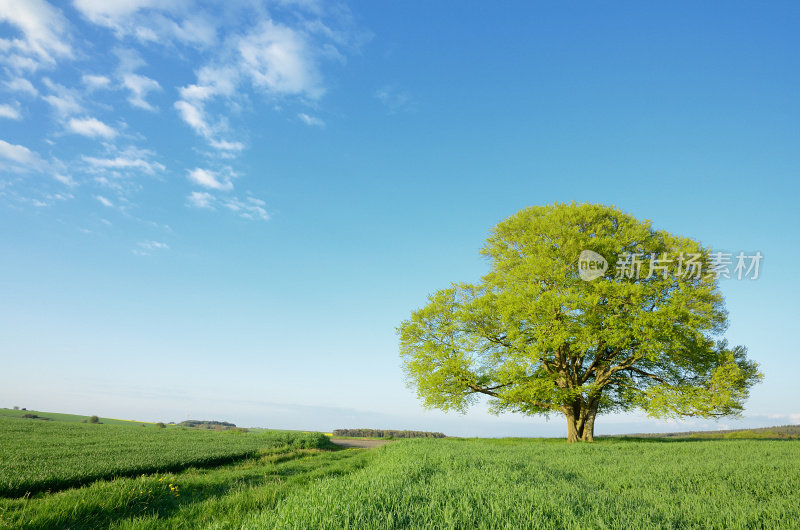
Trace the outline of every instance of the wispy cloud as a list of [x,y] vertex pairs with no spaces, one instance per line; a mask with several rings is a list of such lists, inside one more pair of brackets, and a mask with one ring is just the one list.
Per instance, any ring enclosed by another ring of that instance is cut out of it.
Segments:
[[29,197],[19,197],[20,201],[31,205],[37,208],[44,208],[53,206],[55,203],[59,202],[68,201],[74,199],[74,195],[70,193],[46,193],[37,198]]
[[218,190],[229,190],[233,189],[233,183],[231,182],[232,172],[228,167],[226,174],[222,174],[209,170],[200,168],[196,168],[189,171],[188,176],[189,180],[196,184],[209,189]]
[[10,91],[25,93],[32,96],[38,96],[38,90],[34,86],[28,79],[21,77],[17,77],[5,82],[4,84]]
[[10,105],[6,104],[0,104],[0,118],[5,118],[15,120],[21,119],[21,115],[19,109],[15,106]]
[[11,144],[0,139],[0,158],[4,158],[22,164],[32,163],[36,159],[36,155],[24,146],[20,145]]
[[[0,139],[0,170],[20,173],[19,178],[5,184],[5,191],[25,186],[23,173],[37,173],[50,188],[46,192],[83,194],[109,207],[125,210],[135,205],[135,194],[148,184],[142,175],[158,176],[168,171],[153,151],[139,147],[147,146],[151,117],[122,119],[129,106],[153,112],[172,104],[171,112],[162,118],[185,123],[205,149],[197,151],[207,162],[183,159],[171,153],[176,175],[185,175],[184,185],[196,187],[186,200],[188,206],[232,212],[245,219],[265,220],[270,217],[261,199],[233,194],[240,175],[227,165],[252,144],[241,115],[255,111],[285,112],[289,120],[320,128],[326,126],[318,110],[328,87],[322,71],[331,63],[345,64],[347,52],[357,49],[360,38],[346,6],[323,1],[285,0],[215,4],[193,0],[75,0],[63,3],[41,0],[0,0],[0,64],[0,87],[8,96],[0,104],[0,121],[28,119],[48,106],[51,119],[28,120],[41,131],[40,143],[28,144],[19,137]],[[169,56],[170,65],[182,64],[194,70],[194,78],[177,86],[159,61]],[[111,37],[111,45],[81,34],[88,24]],[[51,203],[59,199],[44,199],[44,190],[37,201]],[[97,142],[78,141],[76,134]],[[25,145],[40,149],[41,155]]]
[[325,122],[319,118],[311,116],[305,113],[299,113],[298,116],[304,123],[310,126],[323,127],[325,126]]
[[116,48],[113,53],[119,58],[119,62],[115,75],[121,87],[129,92],[128,101],[132,106],[155,112],[156,108],[148,102],[146,98],[150,92],[161,91],[162,88],[158,81],[144,75],[137,73],[139,69],[146,66],[146,63],[135,49],[129,48]]
[[255,87],[265,90],[272,95],[301,95],[317,100],[324,92],[314,50],[306,34],[271,20],[267,20],[239,39],[236,47],[241,70],[252,82]]
[[67,22],[61,11],[43,0],[0,0],[0,22],[8,23],[18,31],[18,37],[9,39],[4,38],[0,39],[0,49],[5,50],[0,59],[7,67],[17,71],[34,71],[43,66],[53,66],[59,57],[72,57],[73,53],[71,48]]
[[114,156],[106,158],[93,157],[84,155],[82,158],[90,167],[96,169],[143,172],[151,175],[156,173],[165,171],[165,166],[158,162],[150,160],[151,152],[146,150],[142,150],[133,148],[129,148],[118,153]]
[[60,174],[61,173],[57,173],[52,176],[55,180],[67,186],[71,187],[78,186],[72,176]]
[[391,85],[387,85],[375,91],[375,97],[388,109],[390,113],[408,112],[414,110],[414,104],[413,100],[409,94]]
[[109,27],[114,28],[119,26],[132,15],[141,10],[151,7],[156,7],[160,4],[164,4],[159,0],[122,0],[108,2],[108,0],[74,0],[74,6],[77,9],[92,22]]
[[147,110],[155,110],[155,107],[146,101],[147,94],[152,91],[162,90],[160,84],[156,81],[145,76],[131,73],[123,76],[123,84],[130,92],[128,100],[133,106]]
[[98,137],[108,139],[113,139],[117,134],[116,130],[95,118],[86,117],[81,119],[73,118],[69,120],[68,127],[71,131],[81,135],[94,138]]
[[197,74],[198,83],[179,88],[181,99],[174,103],[174,108],[178,111],[181,118],[187,124],[213,148],[225,152],[233,152],[240,151],[245,147],[241,142],[226,140],[220,137],[227,133],[227,127],[223,119],[219,119],[212,123],[209,119],[206,112],[206,102],[216,97],[231,98],[236,92],[236,86],[238,82],[239,72],[229,67],[220,68],[204,67],[199,70]]
[[191,193],[187,198],[188,204],[193,207],[197,208],[208,209],[214,209],[215,198],[213,195],[207,192],[198,192],[196,191]]
[[165,243],[156,241],[148,240],[137,243],[137,248],[133,249],[132,252],[137,255],[143,256],[147,256],[151,255],[155,251],[161,251],[168,250],[169,246]]
[[216,39],[215,25],[211,17],[196,8],[192,2],[183,1],[177,2],[165,2],[161,0],[75,0],[74,5],[87,19],[96,24],[113,30],[118,38],[132,37],[140,41],[162,44],[173,41],[204,47],[212,45]]
[[148,240],[143,241],[139,242],[138,246],[147,250],[165,250],[170,248],[166,243],[156,241]]
[[44,163],[37,153],[22,145],[10,143],[0,139],[0,169],[11,172],[18,173],[27,173],[33,171],[39,170],[43,167]]
[[245,146],[242,142],[232,142],[225,140],[210,140],[209,143],[210,146],[218,150],[230,153],[238,152],[243,150]]
[[175,103],[174,107],[178,110],[181,117],[196,133],[208,140],[213,137],[212,127],[207,123],[204,110],[202,106],[196,103],[180,100]]
[[136,205],[136,197],[147,182],[142,177],[158,177],[166,171],[165,166],[154,159],[154,155],[151,151],[130,146],[123,149],[119,149],[111,143],[104,143],[106,154],[102,156],[93,156],[81,155],[82,164],[76,163],[71,169],[80,173],[92,175],[92,179],[87,182],[87,186],[99,186],[105,190],[104,197],[108,193],[113,193],[115,200],[115,205],[122,210],[128,210]]
[[83,75],[81,79],[83,84],[91,91],[96,90],[105,89],[109,88],[111,81],[107,76],[101,75],[93,75],[87,74]]
[[214,210],[218,207],[225,209],[234,213],[238,216],[245,219],[266,221],[270,219],[270,216],[266,209],[266,204],[264,200],[249,196],[243,199],[235,197],[229,197],[219,198],[208,192],[192,192],[187,198],[187,205],[191,207],[202,209]]
[[248,197],[244,200],[240,200],[236,198],[230,199],[223,202],[224,207],[238,214],[240,217],[251,220],[263,220],[265,221],[271,219],[265,208],[265,202],[259,199]]
[[[347,10],[340,10],[329,18],[334,24],[342,22],[346,29],[335,29],[321,19],[328,13],[324,3],[316,4],[300,2],[291,4],[291,8],[297,11],[294,22],[276,20],[264,9],[253,12],[262,21],[243,33],[233,32],[223,33],[219,50],[207,65],[196,72],[197,82],[179,88],[181,98],[173,105],[179,115],[194,131],[223,156],[228,157],[244,148],[243,142],[226,139],[229,133],[226,121],[219,113],[210,112],[209,102],[220,98],[223,104],[231,105],[250,88],[269,101],[291,99],[302,104],[314,103],[322,97],[326,90],[320,64],[331,60],[342,61],[344,57],[338,49],[356,46],[356,39],[350,37],[349,20],[344,14]],[[301,112],[298,116],[307,125],[322,127],[325,123],[319,118]]]
[[68,88],[60,84],[55,83],[46,77],[43,81],[50,93],[42,98],[46,102],[51,105],[57,117],[61,119],[84,112],[80,93],[76,90]]

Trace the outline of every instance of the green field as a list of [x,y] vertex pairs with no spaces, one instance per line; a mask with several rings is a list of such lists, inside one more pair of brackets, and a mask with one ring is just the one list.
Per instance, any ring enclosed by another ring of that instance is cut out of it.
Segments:
[[2,438],[0,449],[0,495],[5,497],[86,484],[95,480],[148,473],[179,470],[191,466],[210,466],[238,460],[269,450],[281,448],[311,448],[328,446],[327,438],[317,433],[291,433],[272,431],[256,434],[237,432],[176,429],[148,429],[102,424],[80,424],[0,417],[0,431]]
[[381,450],[368,467],[347,477],[315,483],[308,490],[291,495],[274,510],[252,516],[245,526],[272,528],[403,528],[410,527],[467,528],[795,528],[800,526],[800,444],[793,442],[763,441],[652,441],[606,440],[592,444],[567,445],[562,441],[530,440],[412,440],[395,443]]
[[0,418],[0,475],[4,489],[0,502],[0,528],[388,528],[800,528],[800,440],[723,440],[603,439],[593,444],[567,444],[561,439],[427,439],[395,441],[374,450],[334,450],[320,433],[282,432],[241,433],[172,429],[152,429]]
[[[43,421],[51,420],[59,422],[74,423],[79,423],[86,422],[90,416],[86,416],[71,414],[25,410],[16,410],[4,408],[0,408],[0,418],[8,417],[15,418],[21,418],[27,414],[34,414],[46,419],[36,420]],[[155,427],[156,424],[152,422],[142,422],[133,420],[105,418],[99,418],[101,423],[117,425],[143,427]]]

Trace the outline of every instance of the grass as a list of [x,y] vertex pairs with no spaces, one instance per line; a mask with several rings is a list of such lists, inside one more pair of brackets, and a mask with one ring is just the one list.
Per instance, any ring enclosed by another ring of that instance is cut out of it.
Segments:
[[238,528],[249,514],[273,509],[284,498],[293,492],[303,490],[310,482],[351,472],[363,466],[370,455],[364,450],[328,451],[283,448],[241,461],[213,468],[191,468],[175,473],[160,473],[98,481],[86,486],[49,494],[41,494],[30,498],[0,499],[0,526],[21,527],[36,529],[65,528],[192,528],[213,526],[219,528]]
[[101,479],[183,469],[190,466],[205,466],[221,464],[255,455],[261,450],[286,446],[294,448],[320,448],[329,446],[329,439],[318,433],[293,433],[274,431],[257,434],[238,432],[218,432],[202,430],[128,428],[120,425],[67,423],[0,417],[0,430],[3,434],[0,449],[0,496],[12,496],[77,486]]
[[563,440],[499,439],[403,439],[374,450],[333,450],[321,433],[266,431],[259,434],[168,429],[151,429],[0,418],[0,476],[12,486],[0,500],[0,528],[392,528],[608,528],[800,528],[800,440],[603,439],[593,444],[566,445]]
[[248,528],[540,528],[797,528],[800,524],[800,504],[796,493],[800,488],[800,443],[789,441],[667,441],[605,440],[592,444],[565,445],[562,441],[524,440],[406,440],[377,449],[371,465],[351,475],[315,483],[306,490],[287,497],[276,509],[252,515],[244,526]]
[[[27,414],[34,414],[47,419],[59,422],[74,423],[79,423],[89,419],[92,415],[84,416],[71,414],[48,412],[29,410],[16,410],[4,408],[0,408],[0,419],[4,418],[21,418]],[[155,427],[156,423],[150,422],[120,419],[104,418],[100,417],[99,421],[104,424],[108,424],[128,426],[135,426],[141,428],[142,424],[148,427]],[[48,420],[34,419],[29,421],[46,421]]]

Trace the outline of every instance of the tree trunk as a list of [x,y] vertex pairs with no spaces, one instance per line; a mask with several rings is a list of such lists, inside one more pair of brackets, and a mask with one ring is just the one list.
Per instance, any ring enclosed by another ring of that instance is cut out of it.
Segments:
[[599,403],[599,398],[595,398],[588,402],[582,400],[572,403],[566,404],[561,408],[567,420],[568,432],[567,440],[569,444],[580,441],[585,442],[594,442],[594,436],[593,438],[594,423]]
[[597,409],[599,404],[599,399],[589,404],[588,410],[586,412],[585,420],[581,437],[581,441],[586,442],[593,442],[594,440],[593,434],[595,418],[597,413]]
[[580,412],[580,404],[576,402],[576,403],[567,404],[562,407],[562,411],[564,412],[567,422],[568,430],[568,437],[567,439],[568,443],[576,442],[582,439],[583,431],[583,423]]
[[567,443],[572,443],[577,442],[580,438],[577,427],[575,419],[573,414],[569,413],[569,414],[565,413],[567,421],[568,431]]

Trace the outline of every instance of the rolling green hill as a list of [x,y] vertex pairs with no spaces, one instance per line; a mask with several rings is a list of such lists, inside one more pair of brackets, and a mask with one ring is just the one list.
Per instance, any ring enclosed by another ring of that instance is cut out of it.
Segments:
[[[0,417],[22,418],[26,415],[36,415],[40,417],[31,421],[45,421],[50,420],[59,422],[74,423],[81,423],[90,418],[90,416],[29,410],[17,410],[5,408],[0,408]],[[109,424],[141,427],[142,425],[155,427],[156,423],[150,422],[131,420],[107,418],[100,417],[99,421],[104,424]]]

